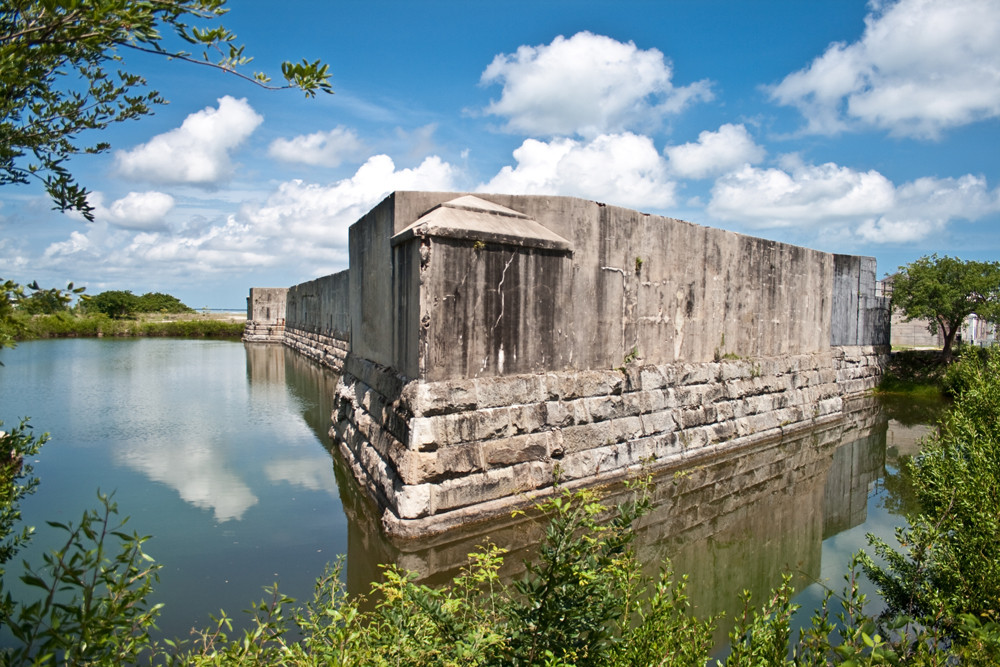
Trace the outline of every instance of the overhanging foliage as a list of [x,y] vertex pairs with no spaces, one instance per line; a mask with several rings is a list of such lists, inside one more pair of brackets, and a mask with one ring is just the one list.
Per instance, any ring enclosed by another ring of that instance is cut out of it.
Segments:
[[[272,85],[269,76],[258,71],[247,75],[241,71],[251,60],[230,30],[212,23],[227,13],[226,0],[6,0],[0,7],[0,185],[42,182],[58,210],[77,210],[92,221],[94,208],[87,202],[87,190],[73,178],[66,161],[78,153],[101,153],[110,147],[106,141],[84,141],[80,135],[89,130],[101,130],[112,124],[145,116],[167,100],[148,87],[145,77],[127,67],[124,54],[131,50],[216,68],[268,88],[298,88],[308,96],[331,91],[329,67],[319,61],[281,64],[284,85]],[[200,49],[200,56],[183,49]]]

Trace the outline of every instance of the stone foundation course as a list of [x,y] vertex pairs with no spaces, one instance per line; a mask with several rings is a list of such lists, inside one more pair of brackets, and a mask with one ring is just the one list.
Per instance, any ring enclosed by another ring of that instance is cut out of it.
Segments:
[[348,356],[339,385],[332,431],[355,475],[384,512],[383,525],[389,533],[405,537],[432,534],[469,521],[485,519],[528,504],[552,489],[556,476],[567,487],[614,481],[643,466],[652,470],[797,432],[843,418],[843,399],[861,394],[878,384],[886,351],[882,348],[855,346],[832,348],[828,352],[746,360],[648,365],[636,361],[619,369],[536,374],[431,382],[405,381],[385,367]]

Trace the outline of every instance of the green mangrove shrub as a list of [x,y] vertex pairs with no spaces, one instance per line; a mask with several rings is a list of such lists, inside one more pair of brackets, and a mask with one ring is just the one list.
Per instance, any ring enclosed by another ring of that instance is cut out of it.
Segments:
[[901,551],[871,536],[869,540],[886,564],[880,565],[870,558],[865,561],[865,572],[876,582],[891,611],[908,615],[940,631],[953,632],[959,642],[966,614],[990,624],[1000,621],[1000,501],[1000,350],[993,348],[986,353],[964,354],[955,366],[957,399],[940,423],[938,432],[924,443],[920,454],[908,463],[920,511],[908,517],[910,526],[896,530]]

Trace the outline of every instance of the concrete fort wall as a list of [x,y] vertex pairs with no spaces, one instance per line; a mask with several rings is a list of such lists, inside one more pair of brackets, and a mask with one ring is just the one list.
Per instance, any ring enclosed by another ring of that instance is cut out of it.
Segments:
[[344,360],[350,348],[350,309],[349,272],[343,271],[290,287],[287,294],[286,323],[284,343],[314,361],[339,373],[343,367]]
[[569,484],[591,484],[617,478],[644,462],[656,466],[840,418],[842,399],[872,388],[880,376],[888,334],[874,296],[874,259],[829,254],[578,199],[561,197],[395,192],[351,227],[349,270],[289,289],[285,343],[341,372],[332,430],[357,479],[384,512],[383,521],[391,533],[422,535],[505,511],[551,489],[556,471]]
[[488,209],[494,229],[466,224],[460,214],[480,215],[475,203],[459,204],[450,228],[433,218],[433,207],[458,199],[454,193],[395,193],[351,228],[350,272],[360,286],[351,293],[354,351],[360,356],[397,370],[407,377],[431,381],[555,370],[614,368],[632,353],[652,363],[709,361],[721,356],[763,356],[821,351],[831,346],[834,255],[574,198],[560,197],[476,195],[476,199],[519,213],[556,238],[540,238],[538,233],[503,234],[505,228],[521,219]]
[[834,279],[832,300],[831,341],[833,345],[861,345],[876,342],[887,346],[890,338],[890,298],[877,294],[876,263],[875,258],[845,255],[834,255]]
[[349,275],[347,270],[287,288],[251,288],[248,300],[247,322],[243,338],[246,342],[265,342],[285,344],[310,359],[339,373],[350,346]]

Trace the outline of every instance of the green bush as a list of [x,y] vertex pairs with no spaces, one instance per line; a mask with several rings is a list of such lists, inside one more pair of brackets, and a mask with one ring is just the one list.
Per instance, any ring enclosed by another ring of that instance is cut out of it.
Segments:
[[172,295],[156,292],[142,294],[138,299],[137,312],[148,313],[162,312],[163,313],[185,313],[194,312],[194,310],[181,302],[181,301]]
[[[33,475],[33,468],[30,462],[47,440],[47,434],[37,437],[32,432],[31,427],[27,420],[23,421],[9,432],[0,431],[0,495],[0,585],[4,571],[4,567],[30,538],[33,529],[19,525],[21,519],[19,502],[27,495],[33,493],[39,482]],[[4,424],[0,420],[0,428]]]
[[957,362],[950,365],[944,371],[941,383],[944,392],[950,396],[956,397],[962,394],[976,382],[975,378],[979,375],[986,366],[991,353],[989,348],[970,346],[964,346],[959,349],[959,358]]
[[120,665],[133,663],[158,649],[148,636],[161,605],[150,606],[147,600],[157,579],[158,566],[143,552],[142,545],[149,537],[124,532],[126,520],[116,521],[117,507],[108,496],[99,494],[100,509],[85,511],[78,525],[51,523],[66,534],[64,546],[44,556],[41,567],[26,569],[20,580],[39,593],[38,599],[13,605],[8,593],[6,599],[14,609],[2,619],[17,643],[4,654],[4,664]]
[[969,617],[990,624],[1000,620],[1000,491],[1000,349],[965,354],[949,372],[957,389],[957,400],[940,423],[938,433],[924,442],[921,453],[907,464],[921,510],[909,517],[909,527],[896,530],[901,552],[872,536],[868,538],[886,564],[880,565],[870,558],[864,560],[865,570],[879,588],[891,613],[904,614],[961,644]]
[[245,327],[244,321],[233,321],[202,319],[191,319],[162,322],[145,322],[141,324],[136,335],[151,336],[186,337],[241,337]]
[[85,308],[88,313],[101,312],[114,319],[121,319],[133,316],[139,309],[139,298],[128,290],[109,290],[93,296],[86,303]]
[[886,393],[905,394],[909,396],[938,397],[941,391],[942,378],[947,366],[939,350],[900,350],[891,354],[880,383],[879,391]]
[[60,290],[54,289],[36,291],[18,302],[18,311],[31,315],[42,314],[51,314],[63,312],[69,310],[69,306]]
[[17,313],[4,321],[0,320],[0,328],[6,326],[12,338],[21,340],[45,338],[83,336],[100,336],[203,337],[236,338],[242,336],[245,325],[242,321],[203,319],[185,319],[173,321],[146,321],[123,319],[113,319],[104,313],[76,314],[62,312],[52,315],[29,316]]

